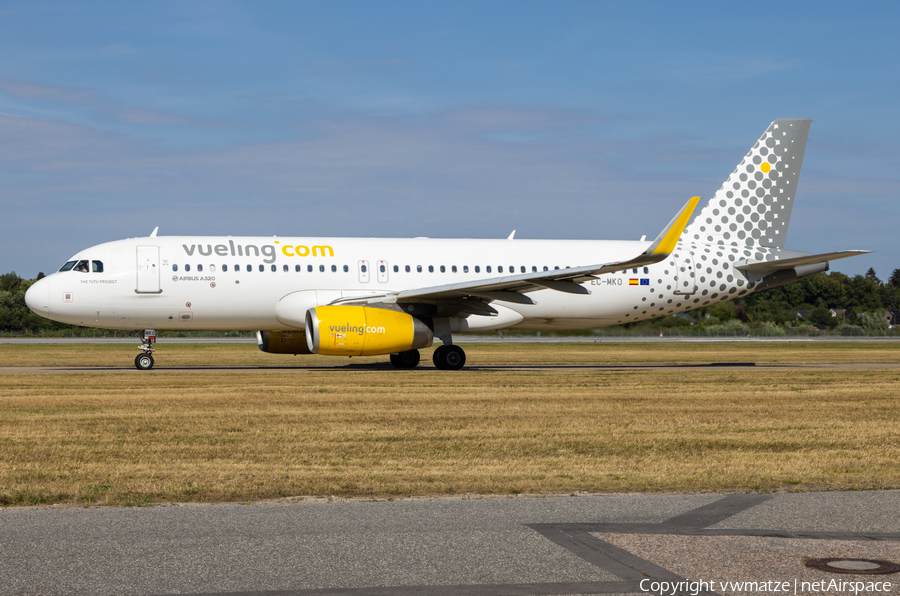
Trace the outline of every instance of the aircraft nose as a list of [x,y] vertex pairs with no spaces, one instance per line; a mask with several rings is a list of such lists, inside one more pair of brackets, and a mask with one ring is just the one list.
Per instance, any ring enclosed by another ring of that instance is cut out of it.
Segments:
[[36,282],[26,291],[25,298],[26,305],[34,312],[39,315],[44,316],[48,315],[50,310],[49,306],[50,302],[50,283],[45,279],[41,279]]

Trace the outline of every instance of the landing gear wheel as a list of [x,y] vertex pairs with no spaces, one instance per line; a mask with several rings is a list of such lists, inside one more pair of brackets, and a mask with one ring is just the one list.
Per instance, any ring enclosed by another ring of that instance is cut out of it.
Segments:
[[148,353],[144,354],[139,354],[135,359],[135,365],[137,369],[142,370],[150,370],[154,364],[154,360],[151,354]]
[[399,369],[411,369],[416,367],[420,361],[420,355],[418,349],[413,349],[390,355],[390,360],[393,365],[394,366]]
[[465,353],[462,348],[456,345],[444,345],[436,349],[433,356],[434,365],[441,370],[459,370],[465,365],[466,359]]

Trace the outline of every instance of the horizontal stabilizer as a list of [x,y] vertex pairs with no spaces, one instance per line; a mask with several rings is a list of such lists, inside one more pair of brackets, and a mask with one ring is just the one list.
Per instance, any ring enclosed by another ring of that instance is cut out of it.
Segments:
[[814,255],[808,255],[780,260],[757,262],[738,262],[734,268],[749,272],[760,273],[768,273],[795,268],[795,267],[828,262],[834,260],[871,253],[873,251],[859,250],[852,250]]

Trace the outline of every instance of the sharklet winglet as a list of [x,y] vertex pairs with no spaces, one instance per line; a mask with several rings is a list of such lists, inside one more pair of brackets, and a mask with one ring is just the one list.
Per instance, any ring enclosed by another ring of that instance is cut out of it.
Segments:
[[647,255],[667,255],[672,253],[683,231],[687,225],[701,197],[697,196],[690,199],[659,235],[647,250],[642,254]]

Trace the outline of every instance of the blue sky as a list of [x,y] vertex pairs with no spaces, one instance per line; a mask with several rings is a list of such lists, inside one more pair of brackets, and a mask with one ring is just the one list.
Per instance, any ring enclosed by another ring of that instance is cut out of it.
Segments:
[[0,272],[14,270],[27,277],[54,270],[76,251],[103,241],[146,235],[159,225],[161,234],[408,236],[503,238],[517,228],[517,238],[636,238],[655,235],[691,195],[711,196],[771,121],[782,116],[814,119],[786,247],[811,252],[864,248],[878,253],[836,263],[834,269],[855,275],[872,266],[883,279],[900,266],[896,236],[900,212],[899,9],[896,3],[789,3],[689,3],[518,2],[292,2],[0,3]]

